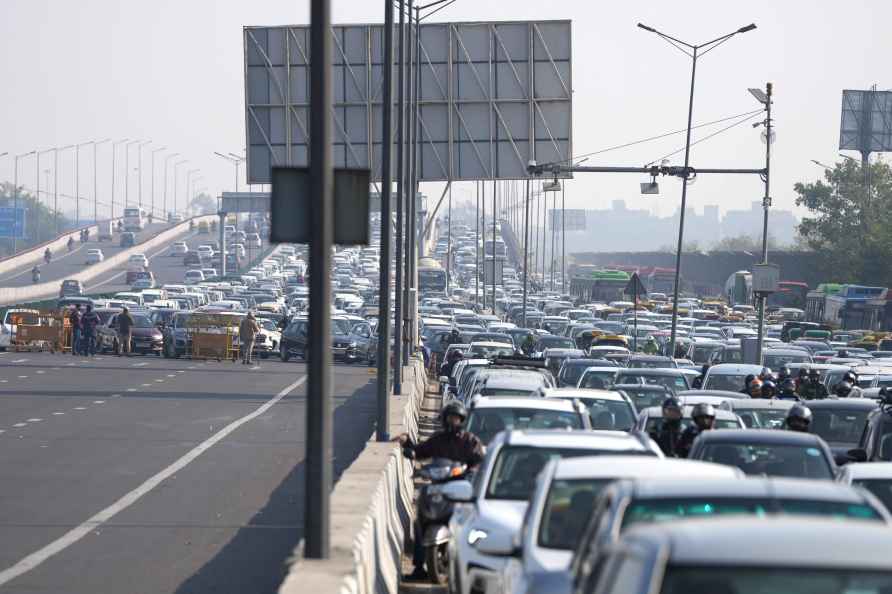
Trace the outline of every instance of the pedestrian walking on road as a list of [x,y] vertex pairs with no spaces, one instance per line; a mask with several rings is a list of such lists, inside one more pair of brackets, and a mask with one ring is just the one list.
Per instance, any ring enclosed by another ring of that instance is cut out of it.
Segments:
[[82,343],[81,348],[83,356],[95,356],[96,348],[96,342],[97,328],[101,320],[99,316],[93,309],[92,304],[86,305],[86,311],[82,318]]
[[82,322],[82,315],[79,304],[75,304],[72,308],[69,315],[69,319],[71,330],[71,351],[72,355],[76,355],[80,354],[81,346]]
[[135,322],[127,307],[123,307],[122,311],[116,318],[117,329],[119,350],[118,355],[125,354],[129,357],[131,353],[132,329]]
[[251,358],[254,345],[255,338],[260,329],[255,319],[253,312],[249,312],[242,321],[239,328],[239,336],[242,364],[252,364]]

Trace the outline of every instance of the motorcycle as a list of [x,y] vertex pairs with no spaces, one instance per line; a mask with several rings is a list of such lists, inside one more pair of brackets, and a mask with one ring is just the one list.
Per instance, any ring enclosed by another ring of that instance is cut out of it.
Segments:
[[73,239],[74,238],[69,238],[68,242],[67,243],[68,250],[69,252],[73,251],[75,243]]
[[48,249],[44,254],[44,259],[47,264],[49,264],[51,261],[52,255],[51,257],[51,253]]
[[32,272],[32,281],[35,285],[36,284],[40,282],[40,272],[39,270],[35,270],[33,271]]
[[467,480],[467,465],[444,458],[436,458],[418,472],[419,476],[430,481],[421,487],[417,502],[418,522],[420,523],[422,544],[424,548],[426,567],[432,583],[442,585],[447,584],[450,563],[448,544],[452,536],[449,526],[449,522],[455,504],[444,495],[445,486],[454,480]]

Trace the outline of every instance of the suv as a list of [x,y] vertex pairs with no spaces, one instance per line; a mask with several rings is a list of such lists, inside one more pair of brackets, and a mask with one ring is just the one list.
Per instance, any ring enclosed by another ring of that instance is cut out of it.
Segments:
[[857,447],[847,452],[849,459],[856,462],[892,461],[892,392],[886,388],[879,389],[880,407],[869,414],[864,431]]
[[120,247],[130,247],[134,246],[136,242],[134,233],[130,231],[126,231],[121,233],[119,243]]
[[80,280],[72,279],[66,279],[61,283],[60,290],[60,299],[69,296],[79,296],[83,295],[84,289],[82,282]]

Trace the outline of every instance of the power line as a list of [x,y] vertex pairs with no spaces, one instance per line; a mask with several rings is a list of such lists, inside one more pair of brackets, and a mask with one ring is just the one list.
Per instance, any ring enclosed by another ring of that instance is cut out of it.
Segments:
[[[764,112],[760,109],[750,115],[749,116],[721,129],[691,143],[690,146],[694,146],[711,138],[746,122],[752,119],[759,114]],[[668,158],[686,149],[684,146],[668,154],[647,163],[647,165],[651,165]]]

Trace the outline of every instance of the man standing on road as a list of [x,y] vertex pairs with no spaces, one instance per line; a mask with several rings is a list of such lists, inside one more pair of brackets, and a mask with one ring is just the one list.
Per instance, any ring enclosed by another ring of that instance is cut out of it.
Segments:
[[100,321],[98,314],[94,311],[91,304],[86,305],[86,311],[82,319],[82,354],[85,356],[95,356],[96,346],[96,337],[97,327]]
[[242,321],[239,328],[239,337],[242,359],[242,363],[247,365],[252,363],[251,358],[256,334],[259,333],[260,329],[255,319],[253,312],[249,312]]
[[81,349],[82,317],[79,304],[75,304],[71,310],[69,316],[71,331],[71,351],[72,355],[78,355]]
[[129,357],[131,354],[132,329],[135,322],[127,307],[123,307],[122,312],[117,316],[116,323],[117,327],[119,351],[118,356],[125,354]]

